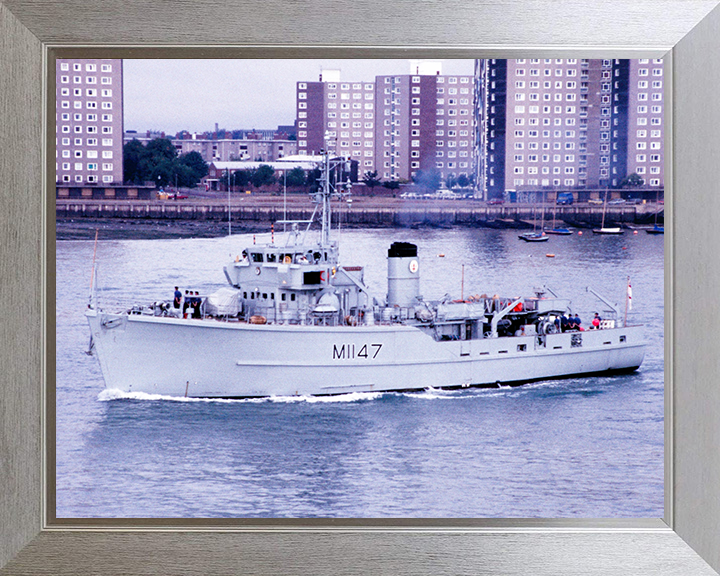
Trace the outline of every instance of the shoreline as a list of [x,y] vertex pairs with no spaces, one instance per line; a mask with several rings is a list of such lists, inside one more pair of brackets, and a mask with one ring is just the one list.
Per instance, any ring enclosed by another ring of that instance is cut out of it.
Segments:
[[[78,240],[93,239],[97,228],[106,239],[207,238],[225,236],[228,231],[228,205],[215,200],[197,198],[180,202],[144,201],[55,200],[56,240]],[[333,222],[340,213],[343,228],[361,229],[393,228],[397,229],[412,228],[444,229],[449,228],[493,228],[532,229],[541,223],[541,206],[529,204],[490,205],[470,200],[409,201],[393,198],[358,197],[354,202],[334,209]],[[286,211],[280,197],[234,197],[231,207],[233,233],[269,233],[273,223],[284,219],[306,221],[312,218],[315,206],[305,197],[288,198]],[[604,207],[577,203],[569,206],[545,206],[544,224],[549,228],[555,214],[559,225],[582,229],[600,226]],[[654,204],[607,206],[606,224],[631,228],[652,225],[655,220],[664,220],[664,208]]]
[[[106,218],[91,218],[61,219],[57,218],[55,228],[57,241],[93,240],[98,229],[100,237],[106,240],[142,240],[196,238],[214,238],[228,235],[228,221],[196,220],[165,220]],[[232,234],[269,234],[271,230],[269,223],[262,222],[252,223],[232,222]],[[356,225],[343,222],[342,227],[347,229],[410,228],[412,226],[392,225]],[[472,226],[420,224],[411,228],[444,229]],[[275,234],[283,234],[282,228],[275,228]]]

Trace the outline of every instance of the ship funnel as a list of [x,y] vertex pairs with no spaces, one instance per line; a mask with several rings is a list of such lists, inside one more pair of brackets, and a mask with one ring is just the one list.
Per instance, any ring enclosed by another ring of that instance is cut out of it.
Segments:
[[396,306],[407,308],[414,306],[416,301],[420,294],[419,287],[420,274],[417,253],[417,246],[413,244],[404,242],[394,242],[388,250],[388,306]]

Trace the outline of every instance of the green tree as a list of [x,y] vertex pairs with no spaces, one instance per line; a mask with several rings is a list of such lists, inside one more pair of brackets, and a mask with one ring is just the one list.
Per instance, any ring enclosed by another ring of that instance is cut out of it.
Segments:
[[457,178],[457,184],[458,186],[463,188],[467,187],[471,184],[470,180],[467,176],[467,175],[463,173]]
[[262,164],[256,169],[252,173],[252,184],[257,188],[258,188],[264,185],[268,185],[272,184],[276,181],[273,168],[270,165]]
[[377,186],[381,184],[381,180],[378,178],[378,174],[377,170],[373,171],[366,171],[363,176],[362,180],[366,187],[367,187],[372,191]]
[[152,180],[157,187],[164,187],[174,181],[175,169],[176,165],[169,159],[162,159],[155,165],[150,174],[150,180]]
[[197,151],[192,151],[179,156],[179,164],[187,168],[190,172],[189,183],[183,185],[190,187],[194,187],[202,178],[208,174],[208,165]]
[[636,173],[632,173],[620,182],[620,187],[638,187],[643,185],[643,179]]
[[299,167],[296,167],[291,170],[287,172],[286,178],[286,182],[288,186],[298,187],[304,185],[306,180],[305,173],[303,169]]
[[321,173],[320,169],[316,168],[308,172],[306,179],[306,184],[309,188],[309,192],[313,193],[319,189],[320,185],[320,181]]
[[252,175],[251,171],[245,170],[238,170],[233,173],[233,186],[246,187],[251,181],[251,177]]
[[125,144],[123,148],[123,161],[124,181],[130,183],[141,184],[149,178],[149,174],[143,173],[147,166],[148,153],[146,147],[136,139]]
[[177,150],[170,140],[166,138],[155,138],[148,143],[146,147],[147,152],[150,158],[155,164],[159,164],[163,159],[170,160],[177,158]]
[[400,185],[400,182],[396,180],[389,180],[391,181],[386,181],[382,183],[382,186],[387,189],[391,190],[395,190],[399,189]]

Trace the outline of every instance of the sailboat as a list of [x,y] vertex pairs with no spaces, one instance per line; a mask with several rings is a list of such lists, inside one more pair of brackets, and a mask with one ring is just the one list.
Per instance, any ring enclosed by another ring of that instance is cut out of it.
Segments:
[[543,230],[544,226],[544,204],[543,206],[542,217],[542,221],[540,231],[536,231],[537,224],[537,220],[538,219],[534,218],[533,232],[529,232],[519,235],[519,239],[523,240],[527,242],[544,242],[549,240],[549,236],[545,235]]
[[647,233],[656,235],[659,234],[664,234],[664,225],[659,227],[658,222],[658,217],[659,211],[657,197],[659,197],[659,191],[656,197],[656,205],[655,218],[654,227],[651,229],[646,229]]
[[556,209],[557,205],[555,205],[553,209],[553,217],[552,228],[548,230],[544,230],[545,234],[562,235],[570,235],[573,233],[567,228],[562,228],[556,227]]
[[596,234],[622,234],[623,232],[622,228],[618,227],[605,227],[605,218],[606,214],[607,200],[608,191],[606,188],[605,198],[603,208],[601,227],[598,229],[593,229],[592,232]]

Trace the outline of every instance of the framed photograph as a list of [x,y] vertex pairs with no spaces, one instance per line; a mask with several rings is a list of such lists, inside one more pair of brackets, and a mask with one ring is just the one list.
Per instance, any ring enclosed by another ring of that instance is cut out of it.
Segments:
[[[397,43],[397,31],[367,7],[348,6],[345,15],[325,15],[323,25],[306,14],[277,16],[272,6],[253,7],[247,41],[238,46],[234,18],[213,28],[216,40],[199,49],[208,38],[189,12],[141,18],[147,7],[125,7],[121,16],[99,4],[91,27],[76,8],[58,7],[39,14],[30,1],[0,3],[2,135],[4,142],[16,142],[2,165],[2,287],[9,321],[2,324],[3,350],[1,476],[7,497],[1,498],[0,563],[8,573],[64,572],[79,574],[101,571],[194,573],[455,573],[462,572],[524,574],[531,565],[534,573],[714,574],[720,567],[720,507],[715,480],[720,474],[716,443],[720,394],[712,385],[717,349],[713,335],[717,312],[710,306],[697,310],[718,278],[713,219],[712,168],[720,111],[711,97],[720,82],[720,66],[713,58],[720,18],[713,2],[667,2],[662,12],[630,2],[611,2],[603,9],[624,16],[596,28],[595,22],[605,20],[589,2],[559,8],[548,2],[541,14],[526,10],[520,2],[509,6],[518,23],[511,39],[506,23],[508,13],[491,5],[457,6],[451,32],[444,6],[424,6],[413,19],[425,40]],[[231,519],[69,520],[58,517],[54,498],[56,401],[45,384],[54,377],[57,359],[53,322],[56,317],[55,272],[48,265],[48,254],[55,254],[53,161],[43,143],[55,140],[55,124],[47,112],[55,58],[84,57],[91,43],[94,57],[229,58],[520,58],[530,55],[552,58],[664,58],[668,81],[665,85],[665,197],[668,204],[665,256],[665,508],[663,518],[555,520],[405,519],[364,520],[353,518],[277,521],[262,519],[240,522]],[[562,27],[562,39],[537,29],[536,21],[557,22],[565,15],[580,16]],[[346,16],[361,17],[376,25],[366,37],[345,27]],[[288,41],[264,47],[267,34],[280,28]],[[214,22],[222,21],[222,7],[207,5]],[[471,22],[498,22],[481,32]],[[259,16],[274,14],[273,26]],[[28,165],[44,167],[44,172],[26,169]],[[409,21],[401,27],[410,36]]]

